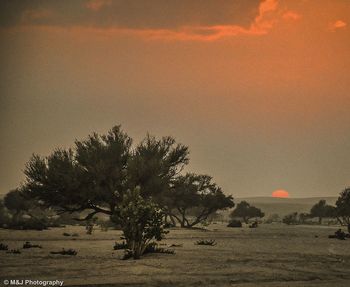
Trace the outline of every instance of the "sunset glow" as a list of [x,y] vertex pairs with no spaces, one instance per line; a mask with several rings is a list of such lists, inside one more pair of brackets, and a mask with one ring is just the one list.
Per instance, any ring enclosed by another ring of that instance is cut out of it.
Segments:
[[272,193],[272,197],[279,198],[287,198],[289,197],[289,193],[285,190],[277,190]]
[[121,124],[137,142],[148,132],[155,136],[171,136],[191,149],[191,168],[211,175],[226,193],[233,193],[234,197],[257,196],[289,197],[284,188],[288,188],[294,198],[335,194],[348,184],[350,115],[348,111],[350,82],[350,1],[235,0],[137,1],[115,0],[33,1],[0,1],[0,52],[2,56],[1,131],[3,136],[0,145],[2,164],[0,168],[0,195],[14,188],[24,179],[22,170],[32,153],[45,155],[58,146],[71,147],[73,139],[83,137],[91,132],[104,133],[115,125]]

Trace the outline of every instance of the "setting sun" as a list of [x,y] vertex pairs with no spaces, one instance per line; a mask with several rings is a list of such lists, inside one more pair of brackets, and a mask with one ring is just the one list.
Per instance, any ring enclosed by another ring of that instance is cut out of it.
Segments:
[[281,190],[280,188],[280,190],[276,190],[272,193],[272,197],[281,198],[287,198],[289,197],[289,193],[285,190]]

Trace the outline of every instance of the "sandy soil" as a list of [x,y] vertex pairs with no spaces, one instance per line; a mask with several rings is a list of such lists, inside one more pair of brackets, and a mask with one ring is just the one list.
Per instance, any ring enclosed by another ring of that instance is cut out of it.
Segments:
[[[113,230],[106,232],[96,230],[93,235],[86,235],[83,227],[76,226],[40,231],[12,231],[0,229],[0,241],[8,244],[10,248],[21,248],[25,240],[42,245],[43,249],[26,249],[20,254],[8,254],[4,251],[0,251],[0,285],[4,279],[64,280],[64,286],[74,285],[87,286],[227,286],[350,286],[350,239],[343,241],[327,238],[328,234],[332,234],[337,227],[309,226],[262,225],[258,229],[241,228],[243,229],[228,228],[220,224],[214,224],[209,227],[209,231],[172,229],[162,244],[183,244],[183,246],[174,248],[177,254],[148,254],[140,260],[120,260],[123,251],[113,251],[114,241],[119,239],[121,232]],[[75,248],[78,252],[77,256],[52,255],[48,252],[59,250],[63,248]],[[216,239],[217,246],[200,246],[193,244],[199,239]],[[79,237],[64,237],[63,232],[78,233]]]

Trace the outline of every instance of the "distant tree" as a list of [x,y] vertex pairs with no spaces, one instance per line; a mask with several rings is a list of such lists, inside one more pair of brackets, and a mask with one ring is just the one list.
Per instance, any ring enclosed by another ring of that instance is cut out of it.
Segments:
[[264,217],[265,214],[259,208],[252,206],[247,202],[245,201],[240,201],[242,202],[238,203],[236,208],[234,209],[230,215],[231,218],[241,217],[245,223],[248,223],[249,219],[254,218],[260,218]]
[[0,199],[0,227],[2,227],[7,226],[7,225],[9,222],[10,218],[9,213],[7,209],[4,204],[3,200]]
[[266,220],[265,222],[267,223],[280,222],[281,220],[279,215],[275,213],[276,214],[271,214]]
[[322,219],[326,217],[333,217],[334,213],[334,207],[327,204],[325,200],[321,200],[313,206],[310,211],[310,216],[313,217],[318,217],[319,219],[319,224],[322,224]]
[[18,221],[21,216],[22,215],[30,209],[33,205],[31,201],[24,197],[24,196],[20,190],[16,189],[9,192],[5,195],[4,200],[4,206],[9,210],[13,217],[13,221]]
[[347,225],[348,231],[350,234],[350,187],[349,187],[342,191],[336,202],[336,208],[335,212],[338,219],[343,225]]
[[294,213],[291,213],[283,217],[282,222],[288,225],[297,224],[298,222],[298,213],[296,212],[292,212]]
[[207,220],[209,217],[219,210],[223,210],[234,206],[234,204],[232,196],[226,196],[216,184],[212,182],[212,178],[207,175],[198,175],[191,173],[187,173],[186,175],[178,177],[173,183],[172,189],[169,193],[169,208],[168,212],[179,221],[181,227],[192,227]]
[[299,216],[299,223],[301,224],[305,224],[307,219],[310,218],[310,214],[306,213],[300,213]]

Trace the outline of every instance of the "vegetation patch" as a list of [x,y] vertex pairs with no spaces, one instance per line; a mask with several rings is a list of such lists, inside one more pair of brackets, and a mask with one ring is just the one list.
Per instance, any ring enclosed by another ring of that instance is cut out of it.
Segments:
[[[149,244],[146,247],[143,254],[155,253],[168,254],[175,254],[175,252],[174,250],[165,248],[159,247],[157,243],[153,242]],[[136,259],[134,257],[133,251],[129,249],[125,249],[125,252],[122,258],[122,260],[126,260],[132,258]]]
[[7,253],[14,254],[21,254],[21,251],[18,249],[12,249],[8,251],[7,252]]
[[49,253],[53,254],[68,255],[73,256],[77,255],[77,251],[73,249],[67,249],[67,250],[63,248],[61,251],[52,251]]
[[238,220],[232,219],[227,226],[228,227],[241,228],[242,226],[242,224],[240,220]]
[[23,249],[36,248],[40,248],[41,250],[42,246],[37,244],[32,244],[28,241],[26,241],[23,245]]
[[5,251],[9,250],[8,249],[8,245],[4,244],[5,243],[0,243],[0,250]]
[[196,243],[194,244],[198,245],[202,245],[215,246],[217,244],[215,240],[211,239],[209,240],[200,240],[196,241]]
[[116,242],[115,243],[113,247],[114,250],[118,250],[127,249],[128,247],[127,243],[124,241],[120,242],[122,243]]

